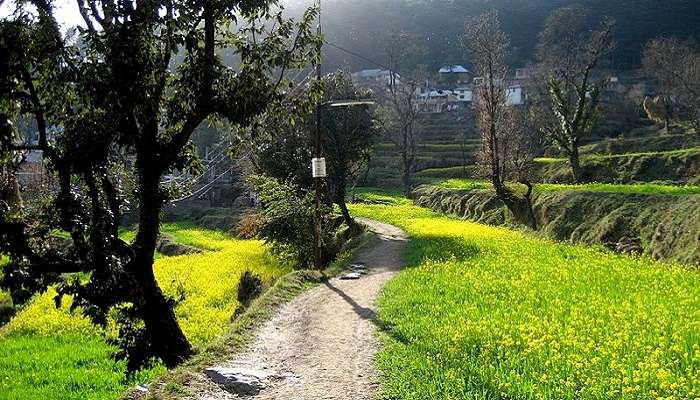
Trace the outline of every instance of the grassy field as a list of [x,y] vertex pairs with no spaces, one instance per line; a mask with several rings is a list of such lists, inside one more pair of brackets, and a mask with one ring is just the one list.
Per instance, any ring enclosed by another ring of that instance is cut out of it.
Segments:
[[[110,357],[116,350],[107,344],[104,337],[109,334],[96,327],[78,313],[72,314],[68,311],[70,302],[65,302],[62,309],[56,309],[53,302],[54,291],[36,297],[5,326],[0,329],[0,399],[113,399],[119,397],[125,388],[164,372],[163,366],[156,365],[133,376],[127,376],[124,363],[114,362]],[[201,254],[175,257],[159,257],[155,264],[155,272],[160,285],[166,293],[183,299],[176,308],[176,314],[186,335],[195,346],[205,345],[224,332],[237,305],[236,293],[239,277],[247,269],[251,269],[268,283],[291,270],[268,255],[262,243],[257,241],[233,239],[222,233],[173,224],[163,226],[163,231],[174,237],[178,242],[209,250]]]
[[403,227],[412,237],[407,256],[409,267],[386,286],[379,304],[379,319],[384,347],[377,360],[384,382],[383,398],[392,399],[694,399],[700,396],[700,273],[683,267],[603,252],[593,248],[572,246],[535,239],[514,231],[481,225],[440,215],[413,205],[406,200],[384,193],[364,194],[373,204],[353,204],[350,210],[356,214],[382,220]]
[[[612,193],[645,194],[687,195],[692,194],[700,194],[700,186],[696,185],[666,185],[649,183],[627,184],[594,183],[578,184],[555,184],[539,183],[534,186],[536,191],[548,192],[571,191],[578,191]],[[451,189],[488,189],[492,187],[489,182],[467,179],[458,179],[457,178],[433,181],[439,186]]]

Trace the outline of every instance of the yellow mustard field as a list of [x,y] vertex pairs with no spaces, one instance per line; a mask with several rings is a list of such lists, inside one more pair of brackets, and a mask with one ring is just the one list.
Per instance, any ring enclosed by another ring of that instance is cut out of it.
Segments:
[[368,203],[351,205],[355,214],[382,220],[400,226],[412,236],[407,257],[410,266],[386,286],[379,304],[379,324],[383,329],[384,348],[377,359],[384,381],[384,398],[399,399],[646,399],[663,400],[700,399],[700,272],[689,268],[604,252],[598,249],[554,243],[529,237],[519,232],[477,224],[433,213],[398,197],[368,193],[363,195]]
[[[223,333],[238,305],[237,296],[238,281],[243,272],[250,270],[262,278],[263,282],[267,283],[290,271],[267,252],[262,242],[254,240],[243,240],[235,239],[223,233],[169,223],[163,227],[163,231],[173,237],[177,242],[204,249],[204,253],[172,257],[157,257],[154,266],[156,277],[164,292],[180,301],[176,308],[176,314],[185,334],[194,345],[201,346]],[[51,289],[42,295],[38,296],[18,313],[6,326],[0,329],[0,336],[16,333],[43,335],[51,335],[72,333],[97,334],[101,331],[80,313],[69,313],[70,299],[65,299],[61,309],[56,309],[54,299],[56,291]]]

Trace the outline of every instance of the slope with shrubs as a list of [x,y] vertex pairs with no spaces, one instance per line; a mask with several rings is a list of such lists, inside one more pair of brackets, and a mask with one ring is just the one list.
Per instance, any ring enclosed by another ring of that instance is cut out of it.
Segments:
[[[104,339],[114,334],[94,325],[78,311],[71,314],[69,298],[58,310],[54,304],[54,290],[38,295],[15,315],[9,323],[0,329],[0,399],[112,399],[118,397],[127,387],[139,382],[144,382],[165,371],[162,366],[156,365],[132,375],[127,375],[125,362],[116,362],[111,358],[117,350]],[[238,304],[237,289],[240,276],[247,270],[252,270],[266,285],[291,270],[271,257],[260,241],[234,239],[223,233],[174,224],[166,224],[162,230],[179,242],[205,250],[200,254],[171,257],[159,257],[155,263],[155,273],[161,288],[177,301],[176,314],[184,332],[196,347],[205,346],[225,331]]]
[[377,358],[384,385],[383,398],[404,399],[693,399],[700,395],[700,274],[680,266],[655,262],[645,258],[633,258],[584,247],[553,243],[501,228],[491,227],[449,217],[412,205],[410,201],[389,195],[366,194],[361,196],[371,202],[352,205],[352,212],[400,226],[412,236],[408,254],[409,267],[386,286],[379,303],[378,323],[382,329],[383,349]]
[[580,150],[582,154],[618,154],[633,153],[656,152],[679,150],[700,147],[700,136],[694,134],[682,133],[678,133],[667,135],[659,131],[655,131],[656,134],[650,136],[632,137],[622,137],[606,139],[598,142],[582,146]]
[[[686,149],[606,155],[600,154],[592,154],[584,156],[581,161],[582,171],[582,179],[589,182],[622,183],[627,183],[661,181],[696,184],[700,183],[700,146]],[[537,174],[541,182],[570,182],[572,178],[568,160],[560,158],[540,158],[535,160],[538,167]]]
[[[639,239],[645,254],[662,259],[670,259],[689,264],[700,264],[700,186],[683,187],[647,184],[633,185],[618,185],[590,184],[586,185],[536,185],[532,200],[534,212],[538,222],[540,234],[556,240],[585,244],[616,243],[624,238]],[[417,204],[474,221],[495,225],[514,224],[508,211],[495,195],[489,184],[477,181],[451,180],[445,182],[446,187],[438,185],[424,185],[414,190],[414,197]]]

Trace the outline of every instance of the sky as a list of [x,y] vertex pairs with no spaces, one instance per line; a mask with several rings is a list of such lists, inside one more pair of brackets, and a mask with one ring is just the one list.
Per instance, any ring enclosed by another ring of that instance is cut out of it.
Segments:
[[[74,0],[56,0],[55,3],[57,20],[64,30],[76,25],[84,25],[84,23],[78,9],[77,2]],[[10,15],[14,10],[15,6],[13,0],[6,0],[1,7],[0,5],[0,18]]]
[[[64,30],[77,25],[85,26],[79,11],[76,0],[55,0],[54,2],[56,9],[56,18]],[[14,11],[14,0],[5,0],[2,6],[0,6],[0,19],[9,15]],[[286,0],[282,2],[291,6],[301,4],[309,0]]]

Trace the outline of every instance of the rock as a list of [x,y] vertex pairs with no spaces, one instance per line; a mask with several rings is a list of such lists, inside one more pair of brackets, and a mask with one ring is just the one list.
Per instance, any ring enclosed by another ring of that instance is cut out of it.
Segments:
[[262,371],[234,368],[229,368],[215,367],[206,369],[205,374],[214,382],[224,387],[224,389],[232,393],[242,395],[257,395],[265,386],[264,381],[270,375]]
[[136,390],[142,393],[147,393],[149,390],[149,385],[145,384],[137,384],[135,388]]
[[162,254],[166,256],[176,256],[188,254],[200,253],[203,251],[194,247],[177,243],[170,237],[166,235],[162,235],[159,240],[157,244],[157,251]]
[[354,264],[350,266],[350,270],[353,272],[361,274],[363,274],[363,275],[368,273],[367,267],[363,264]]
[[353,280],[360,279],[361,275],[360,273],[356,272],[350,272],[340,277],[341,280]]
[[622,253],[629,254],[635,254],[633,253],[642,254],[644,251],[640,239],[634,239],[627,237],[622,237],[618,242],[615,247],[615,251]]

